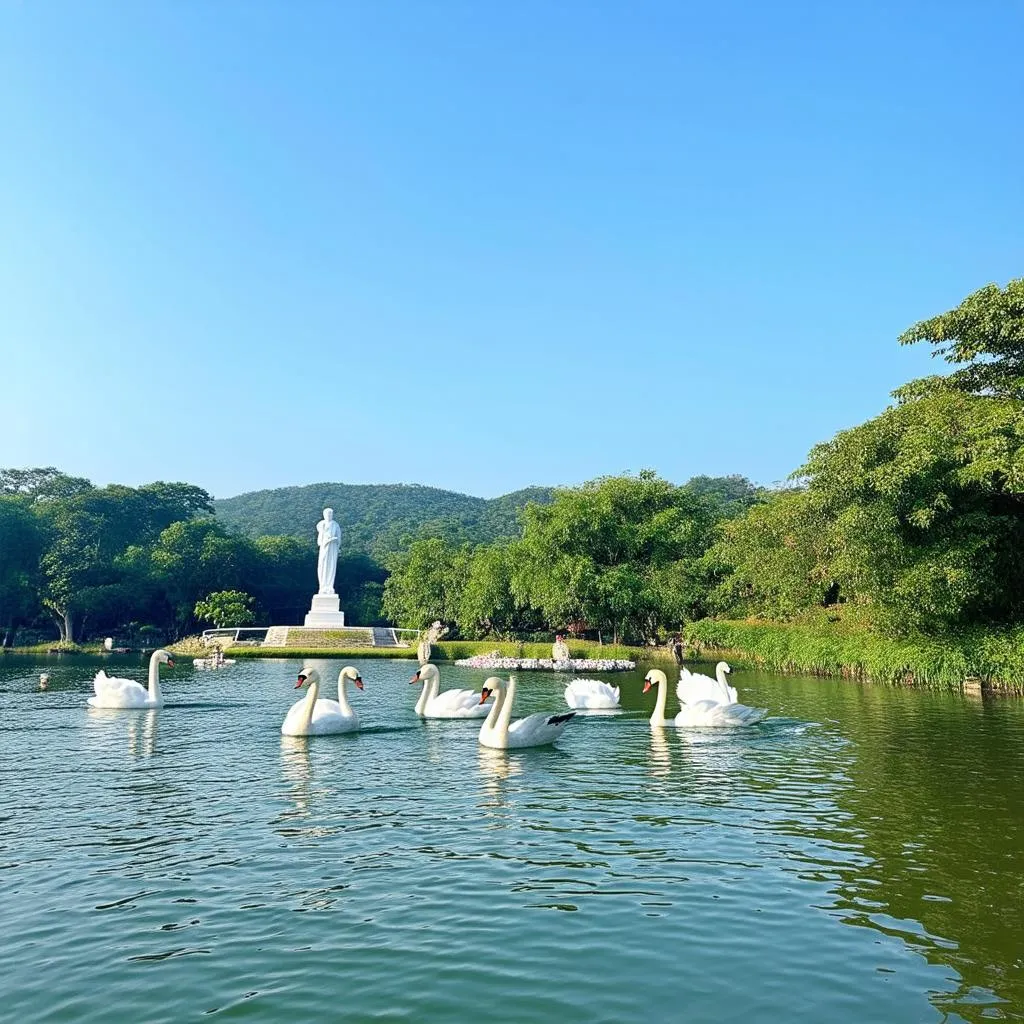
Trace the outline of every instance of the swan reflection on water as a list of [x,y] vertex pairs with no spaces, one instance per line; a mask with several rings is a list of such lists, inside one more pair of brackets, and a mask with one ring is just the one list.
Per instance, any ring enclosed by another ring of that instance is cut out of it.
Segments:
[[120,738],[123,734],[127,739],[127,752],[134,757],[151,757],[155,751],[158,734],[159,712],[155,709],[131,711],[126,714],[125,710],[89,707],[87,711],[88,719],[98,730],[91,734],[104,746],[120,745]]
[[510,756],[504,751],[478,745],[478,773],[482,786],[483,799],[480,808],[502,808],[507,806],[505,783],[510,779],[523,773],[523,765],[519,758]]
[[651,728],[650,733],[651,740],[649,750],[649,774],[656,778],[663,778],[671,774],[672,766],[671,752],[665,729],[661,728]]
[[281,770],[285,782],[291,784],[286,795],[294,805],[294,811],[287,812],[286,817],[308,816],[311,798],[312,766],[310,756],[310,744],[308,738],[282,735],[281,740]]

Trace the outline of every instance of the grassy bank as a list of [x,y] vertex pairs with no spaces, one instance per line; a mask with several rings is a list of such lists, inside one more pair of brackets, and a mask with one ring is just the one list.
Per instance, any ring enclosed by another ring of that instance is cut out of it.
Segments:
[[[284,648],[245,647],[228,647],[226,656],[236,658],[401,658],[415,660],[417,655],[416,647],[402,648],[345,647],[331,649],[290,647]],[[452,661],[498,651],[503,657],[524,658],[551,658],[551,644],[484,641],[452,641],[435,644],[434,661]],[[647,661],[671,656],[666,650],[646,647],[569,643],[570,656],[575,659],[622,659]]]
[[860,626],[823,619],[807,623],[775,623],[705,619],[686,626],[684,636],[689,649],[698,656],[730,658],[776,672],[850,677],[895,685],[917,685],[960,690],[966,680],[974,678],[991,687],[1015,693],[1024,693],[1024,629],[970,630],[943,637],[913,635],[901,638],[884,637]]
[[82,644],[72,643],[65,641],[49,641],[44,643],[25,646],[18,646],[3,649],[3,653],[44,655],[54,653],[79,654],[100,654],[105,653],[102,643],[95,641]]

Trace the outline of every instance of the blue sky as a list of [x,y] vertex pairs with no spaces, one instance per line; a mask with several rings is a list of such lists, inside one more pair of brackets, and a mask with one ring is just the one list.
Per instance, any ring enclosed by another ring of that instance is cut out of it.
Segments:
[[679,483],[694,474],[742,473],[764,484],[786,477],[814,444],[881,411],[892,388],[941,365],[894,340],[911,323],[949,308],[979,286],[1024,274],[1023,8],[1010,2],[738,3],[427,0],[344,2],[0,2],[0,466],[55,465],[101,483],[183,478],[220,495],[316,480],[425,483],[490,496],[533,483],[569,483],[646,466]]

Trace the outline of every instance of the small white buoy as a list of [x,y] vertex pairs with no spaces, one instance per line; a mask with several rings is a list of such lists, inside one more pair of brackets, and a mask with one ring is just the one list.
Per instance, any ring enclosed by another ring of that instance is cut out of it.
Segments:
[[39,681],[39,686],[41,690],[47,689],[49,678],[49,674],[44,672],[40,674]]

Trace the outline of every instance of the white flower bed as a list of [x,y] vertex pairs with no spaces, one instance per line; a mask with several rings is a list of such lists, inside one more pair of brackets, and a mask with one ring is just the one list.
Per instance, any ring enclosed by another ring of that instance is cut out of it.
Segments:
[[635,668],[635,662],[629,660],[609,659],[569,659],[558,661],[547,659],[502,657],[494,654],[487,654],[457,660],[455,664],[472,668],[506,670],[532,670],[583,671],[606,672],[628,670]]

